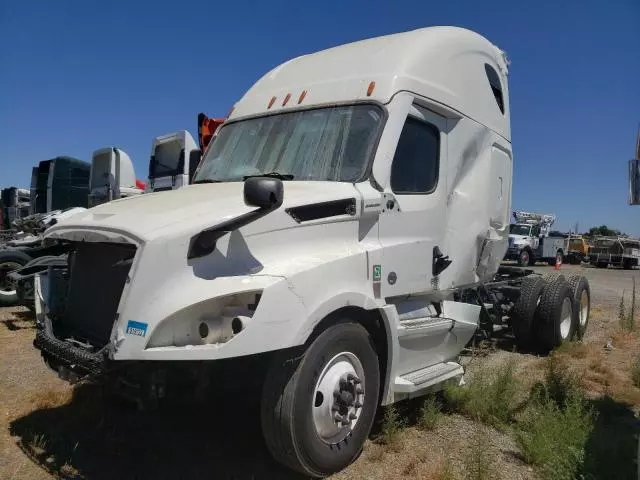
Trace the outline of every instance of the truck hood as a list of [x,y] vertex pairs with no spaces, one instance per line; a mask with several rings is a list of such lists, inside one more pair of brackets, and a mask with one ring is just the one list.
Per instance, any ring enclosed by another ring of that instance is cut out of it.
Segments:
[[530,243],[530,237],[522,235],[510,234],[509,235],[509,243],[512,244],[521,244]]
[[[193,185],[171,191],[151,193],[121,199],[97,206],[61,221],[46,232],[46,238],[71,238],[70,231],[95,231],[110,232],[109,238],[122,234],[135,237],[139,241],[147,241],[165,233],[168,229],[174,232],[210,227],[255,209],[245,204],[243,197],[243,182]],[[360,194],[353,184],[346,183],[311,181],[284,181],[284,201],[280,211],[288,208],[334,200],[353,198],[360,199]],[[287,215],[291,224],[295,224],[295,220]]]

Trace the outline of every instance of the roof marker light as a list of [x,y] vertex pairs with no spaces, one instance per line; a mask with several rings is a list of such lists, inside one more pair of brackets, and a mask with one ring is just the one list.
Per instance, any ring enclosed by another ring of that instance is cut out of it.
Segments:
[[288,92],[284,99],[282,105],[283,106],[285,106],[287,104],[291,97],[291,94],[289,93]]
[[371,96],[375,88],[375,81],[371,81],[368,87],[367,92],[367,96]]
[[270,109],[273,105],[276,99],[276,98],[274,95],[270,100],[268,104],[268,109]]
[[298,102],[298,104],[302,103],[302,102],[306,96],[307,92],[306,90],[303,90],[299,97]]

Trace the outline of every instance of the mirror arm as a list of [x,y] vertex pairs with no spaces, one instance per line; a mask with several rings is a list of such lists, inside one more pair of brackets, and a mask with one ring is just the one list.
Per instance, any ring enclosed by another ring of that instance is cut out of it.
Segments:
[[189,259],[198,258],[210,254],[215,249],[217,240],[225,235],[241,228],[263,217],[278,208],[278,204],[268,208],[259,208],[233,218],[213,227],[204,230],[191,238],[187,258]]

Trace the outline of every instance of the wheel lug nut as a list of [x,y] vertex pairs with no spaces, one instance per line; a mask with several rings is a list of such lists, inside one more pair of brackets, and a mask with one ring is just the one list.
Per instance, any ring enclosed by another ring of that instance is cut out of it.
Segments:
[[364,390],[361,385],[357,385],[359,386],[356,386],[355,391],[357,394],[363,394],[364,392]]
[[343,422],[344,420],[343,416],[336,412],[334,415],[334,420],[337,422]]
[[354,404],[355,409],[356,408],[360,408],[362,407],[362,403],[360,401],[356,401]]
[[350,413],[349,415],[349,419],[352,420],[353,420],[357,419],[357,415],[353,414],[355,413]]

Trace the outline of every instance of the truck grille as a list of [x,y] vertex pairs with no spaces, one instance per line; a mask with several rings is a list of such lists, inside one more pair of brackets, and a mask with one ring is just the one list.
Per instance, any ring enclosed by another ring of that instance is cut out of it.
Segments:
[[54,331],[58,338],[72,337],[78,340],[87,341],[96,347],[100,348],[108,343],[121,296],[136,250],[135,246],[120,244],[94,243],[79,243],[69,259],[69,275],[67,295],[63,312],[54,320]]

